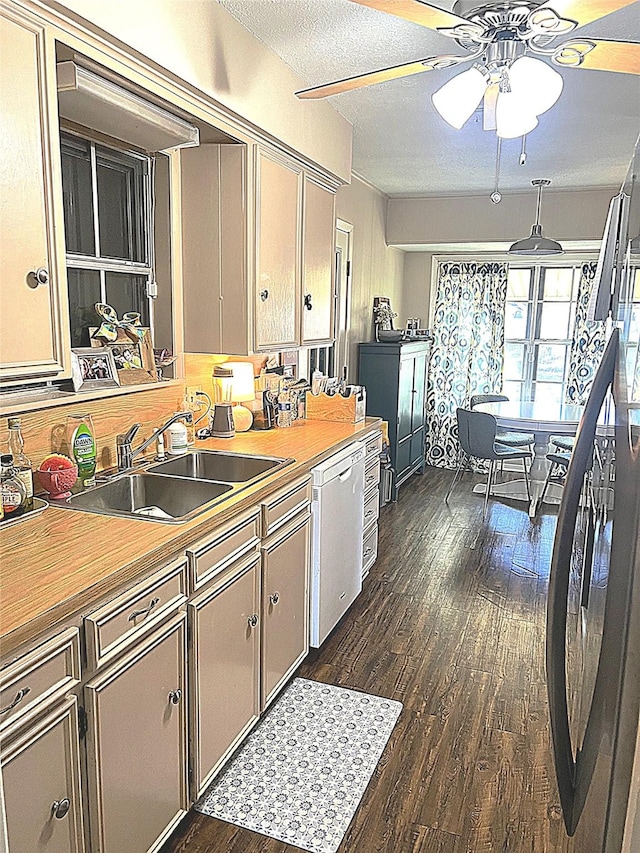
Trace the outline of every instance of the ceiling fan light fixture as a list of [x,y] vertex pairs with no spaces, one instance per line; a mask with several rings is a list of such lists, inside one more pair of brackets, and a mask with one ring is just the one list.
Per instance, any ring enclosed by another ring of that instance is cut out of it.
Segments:
[[454,77],[432,95],[432,103],[442,118],[454,128],[461,129],[466,122],[477,108],[485,93],[488,83],[487,76],[480,71],[477,67],[473,67]]
[[508,139],[524,136],[533,130],[538,124],[537,116],[531,109],[529,104],[520,97],[517,93],[513,92],[500,92],[497,99],[496,110],[496,133],[498,137]]
[[527,56],[523,56],[515,61],[508,72],[512,93],[517,95],[527,106],[527,110],[538,116],[550,109],[558,101],[563,89],[563,77],[556,71],[543,61]]
[[525,256],[543,256],[560,254],[564,251],[560,243],[543,236],[540,221],[541,199],[542,187],[550,185],[551,181],[547,179],[537,179],[530,182],[538,188],[536,214],[536,221],[532,227],[530,236],[512,244],[508,251],[509,254]]

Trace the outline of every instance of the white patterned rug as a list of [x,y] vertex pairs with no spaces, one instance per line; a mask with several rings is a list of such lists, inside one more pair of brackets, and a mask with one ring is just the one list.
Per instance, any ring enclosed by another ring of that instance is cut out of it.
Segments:
[[229,764],[195,806],[198,811],[316,853],[336,853],[402,709],[402,703],[347,689],[297,678],[284,691]]

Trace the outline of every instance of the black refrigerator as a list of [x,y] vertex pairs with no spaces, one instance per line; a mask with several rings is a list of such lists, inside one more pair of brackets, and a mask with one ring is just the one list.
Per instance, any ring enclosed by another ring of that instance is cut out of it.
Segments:
[[640,810],[637,803],[640,784],[640,361],[638,342],[640,314],[640,202],[635,186],[640,160],[637,152],[615,208],[619,215],[607,224],[616,233],[605,235],[610,260],[599,271],[600,305],[608,306],[610,334],[577,434],[560,507],[552,557],[547,612],[547,681],[555,768],[567,837],[565,849],[574,853],[615,853],[640,851]]

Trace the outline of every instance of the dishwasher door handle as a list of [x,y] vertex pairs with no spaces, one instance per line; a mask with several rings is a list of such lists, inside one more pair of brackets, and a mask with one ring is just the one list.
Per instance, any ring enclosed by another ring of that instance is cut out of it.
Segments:
[[352,474],[354,469],[353,467],[350,467],[338,475],[338,479],[342,482],[344,482],[348,480]]

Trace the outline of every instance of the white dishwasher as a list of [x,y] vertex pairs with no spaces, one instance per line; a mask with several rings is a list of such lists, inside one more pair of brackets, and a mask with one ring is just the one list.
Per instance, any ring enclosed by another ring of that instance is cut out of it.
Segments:
[[361,591],[365,448],[363,443],[356,441],[312,469],[312,587],[311,610],[311,646],[318,648]]

